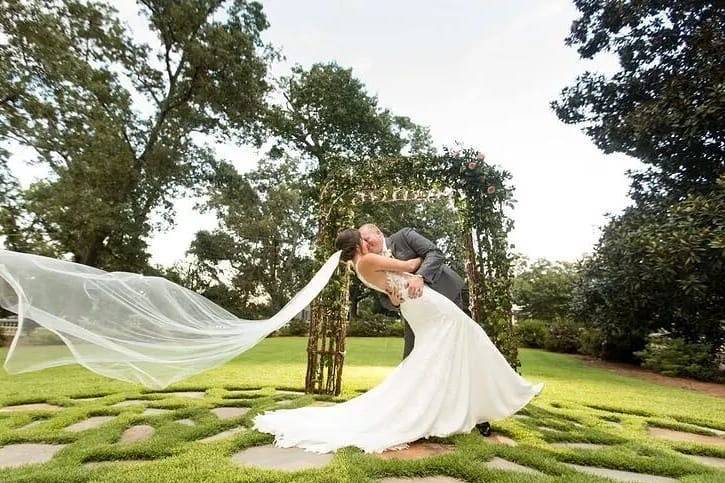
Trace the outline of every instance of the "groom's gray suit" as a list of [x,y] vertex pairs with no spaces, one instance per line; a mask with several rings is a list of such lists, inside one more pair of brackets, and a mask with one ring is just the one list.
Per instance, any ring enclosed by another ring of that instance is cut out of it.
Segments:
[[[409,260],[421,256],[423,260],[416,273],[424,278],[425,284],[450,299],[465,311],[462,298],[462,290],[465,284],[463,279],[453,270],[445,264],[443,254],[434,243],[421,235],[411,228],[407,227],[402,229],[385,239],[387,247],[395,258],[401,260]],[[412,351],[414,344],[414,333],[403,318],[404,330],[404,359]],[[383,294],[379,294],[382,305],[388,310],[399,311],[398,307],[393,306],[388,297]]]

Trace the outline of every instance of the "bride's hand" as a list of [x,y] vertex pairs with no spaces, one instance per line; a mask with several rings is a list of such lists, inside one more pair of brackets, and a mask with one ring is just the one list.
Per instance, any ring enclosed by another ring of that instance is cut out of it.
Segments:
[[400,291],[395,284],[386,283],[385,289],[388,296],[392,305],[398,307],[401,303],[402,300]]
[[418,269],[422,263],[423,259],[419,257],[407,261],[409,270],[406,270],[410,273],[415,273]]

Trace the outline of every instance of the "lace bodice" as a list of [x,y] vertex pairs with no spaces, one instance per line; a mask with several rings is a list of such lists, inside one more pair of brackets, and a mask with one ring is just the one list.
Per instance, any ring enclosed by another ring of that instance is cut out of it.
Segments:
[[[385,271],[386,281],[390,287],[396,287],[401,296],[401,300],[408,300],[408,295],[407,291],[408,283],[408,279],[402,272]],[[355,271],[359,280],[365,285],[374,290],[384,293],[386,292],[384,287],[379,287],[366,280],[362,275],[358,269],[357,264],[355,264]]]

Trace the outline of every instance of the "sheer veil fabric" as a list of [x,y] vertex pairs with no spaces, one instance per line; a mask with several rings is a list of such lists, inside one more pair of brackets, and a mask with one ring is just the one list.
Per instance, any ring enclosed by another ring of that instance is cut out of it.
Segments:
[[286,324],[311,303],[326,285],[338,266],[341,252],[334,253],[306,285],[277,313],[269,319],[259,320],[240,319],[202,296],[163,278],[123,272],[109,272],[71,262],[0,249],[0,306],[18,315],[18,328],[3,366],[11,374],[33,371],[66,364],[78,363],[98,374],[159,389],[226,362],[250,348],[266,336]]

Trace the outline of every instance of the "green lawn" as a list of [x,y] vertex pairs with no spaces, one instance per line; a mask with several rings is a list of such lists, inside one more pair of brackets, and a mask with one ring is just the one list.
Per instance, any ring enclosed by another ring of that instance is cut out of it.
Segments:
[[[387,476],[448,475],[466,481],[606,481],[574,471],[563,462],[650,473],[695,482],[725,481],[725,473],[695,462],[680,453],[725,457],[725,446],[653,439],[646,434],[648,425],[708,434],[693,424],[725,430],[725,400],[690,391],[625,377],[587,366],[567,355],[521,349],[522,373],[530,382],[546,382],[545,391],[521,412],[530,418],[510,418],[492,423],[495,431],[519,442],[517,447],[498,445],[477,434],[458,435],[446,440],[456,445],[455,453],[416,461],[385,461],[351,448],[340,451],[325,469],[290,473],[257,470],[235,466],[228,457],[243,448],[271,442],[270,436],[251,431],[214,443],[198,443],[198,439],[250,421],[260,411],[281,405],[296,406],[312,403],[312,396],[300,396],[292,400],[274,389],[302,389],[306,359],[306,338],[278,338],[266,340],[234,361],[167,389],[172,390],[206,390],[205,399],[184,399],[98,376],[75,365],[12,377],[0,370],[0,406],[41,401],[66,407],[61,412],[0,413],[0,445],[28,442],[54,442],[68,444],[49,464],[0,471],[0,482],[195,482],[204,481],[247,482],[298,481],[302,482],[373,481]],[[360,391],[376,385],[399,361],[403,346],[400,339],[348,338],[348,353],[344,376],[344,398],[353,397]],[[534,468],[550,476],[538,477],[485,468],[482,463],[495,456]],[[151,424],[157,431],[150,440],[138,444],[118,445],[119,435],[132,424]],[[74,434],[61,430],[70,424],[97,415],[119,415],[116,419],[97,429]],[[150,399],[149,406],[174,410],[161,416],[141,416],[142,406],[111,408],[111,404],[133,398]],[[251,411],[236,420],[220,421],[208,411],[220,405],[252,407]],[[562,441],[608,444],[608,448],[592,450],[555,448],[549,444]],[[143,463],[113,464],[87,469],[82,463],[111,460],[150,460]],[[189,428],[173,421],[183,418],[193,419],[198,425]],[[39,418],[45,421],[32,429],[17,429]],[[102,399],[81,402],[73,399],[101,395]],[[542,424],[555,430],[539,430]]]

